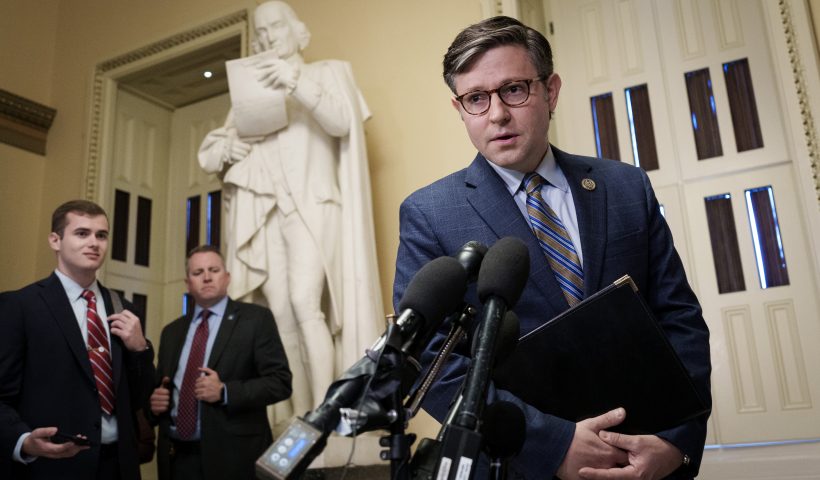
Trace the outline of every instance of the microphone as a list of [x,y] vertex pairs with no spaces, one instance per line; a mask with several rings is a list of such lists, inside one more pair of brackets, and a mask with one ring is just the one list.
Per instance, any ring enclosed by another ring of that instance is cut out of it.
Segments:
[[[508,310],[504,316],[499,330],[494,361],[494,367],[507,358],[514,350],[517,345],[520,334],[520,322],[515,312]],[[442,441],[446,426],[452,424],[455,417],[461,407],[463,400],[463,389],[456,400],[452,405],[450,410],[440,430],[438,440]],[[474,357],[478,342],[473,342],[473,347],[472,354]]]
[[[477,310],[471,305],[464,303],[460,314],[453,317],[451,328],[441,347],[420,382],[418,387],[410,396],[405,404],[411,418],[419,411],[424,398],[438,376],[442,367],[456,346],[466,335],[465,330],[475,314]],[[480,267],[487,250],[486,246],[477,241],[468,241],[454,256],[464,269],[467,276],[468,284],[476,281]]]
[[449,257],[439,257],[422,267],[411,280],[399,304],[400,315],[395,322],[401,333],[402,342],[401,351],[410,356],[420,370],[419,357],[439,328],[446,316],[456,311],[462,303],[467,287],[467,273],[459,261]]
[[488,250],[486,246],[477,241],[470,241],[463,245],[455,257],[464,269],[467,274],[467,278],[468,284],[475,282],[478,276],[481,264]]
[[[420,369],[418,357],[447,314],[458,306],[466,291],[466,274],[459,263],[451,257],[440,257],[423,266],[411,280],[399,304],[400,315],[395,322],[394,328],[398,333],[398,349],[408,357],[417,373]],[[306,416],[305,420],[328,433],[335,429],[341,415],[339,408],[352,406],[362,393],[362,388],[369,377],[361,373],[375,373],[376,359],[391,339],[388,331],[377,340],[366,355],[330,386],[328,395],[320,407]],[[351,378],[358,381],[350,382]]]
[[435,475],[436,479],[472,479],[475,474],[475,468],[481,446],[481,435],[478,430],[493,366],[499,329],[504,314],[517,303],[527,281],[529,273],[529,256],[527,246],[520,240],[513,237],[505,237],[494,244],[488,251],[480,268],[478,280],[478,295],[484,306],[472,363],[465,378],[462,406],[458,410],[452,424],[445,427],[441,448],[441,454]]
[[478,295],[484,306],[472,364],[466,376],[463,406],[454,423],[458,425],[476,431],[481,415],[491,372],[494,365],[495,347],[501,320],[506,312],[516,304],[526,283],[529,273],[529,254],[526,245],[519,239],[512,237],[505,237],[494,244],[487,254],[480,270],[478,280]]
[[[395,322],[374,344],[367,353],[331,385],[322,404],[303,418],[295,418],[286,430],[256,462],[256,473],[267,478],[284,479],[297,477],[324,448],[327,438],[339,423],[342,408],[354,406],[362,397],[366,386],[380,374],[387,378],[388,384],[378,386],[380,395],[391,395],[400,385],[396,384],[395,368],[407,368],[407,363],[401,361],[407,357],[411,360],[410,371],[419,372],[418,356],[446,316],[459,306],[466,291],[467,275],[460,263],[452,257],[440,257],[423,266],[411,280],[399,305],[400,314]],[[394,363],[387,368],[380,363],[384,356]],[[404,372],[400,383],[404,385],[411,374]],[[381,398],[373,397],[378,402]]]
[[510,356],[517,346],[518,340],[520,336],[520,320],[513,310],[508,310],[505,314],[499,330],[498,339],[494,361],[494,367]]
[[514,403],[506,401],[498,401],[487,406],[482,421],[481,431],[484,441],[484,448],[490,458],[490,480],[501,480],[507,478],[507,460],[518,453],[523,446],[526,436],[526,421],[523,411]]
[[[433,474],[440,456],[441,443],[448,426],[452,424],[454,417],[461,407],[463,396],[459,391],[457,399],[453,402],[447,416],[443,422],[436,439],[425,438],[421,440],[411,461],[411,478],[415,480],[429,480],[433,478]],[[516,314],[512,311],[507,311],[502,321],[500,329],[495,360],[496,365],[508,357],[514,350],[517,345],[520,334],[520,323]]]

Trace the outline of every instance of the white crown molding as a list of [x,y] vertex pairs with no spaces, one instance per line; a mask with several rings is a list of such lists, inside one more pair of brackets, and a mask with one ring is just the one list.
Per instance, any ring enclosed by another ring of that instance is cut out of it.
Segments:
[[[88,138],[85,175],[85,199],[100,201],[101,165],[103,154],[106,123],[111,121],[113,103],[116,90],[116,80],[117,74],[143,63],[150,63],[151,59],[164,57],[171,51],[190,45],[196,44],[206,38],[217,36],[223,32],[236,31],[237,27],[247,28],[248,10],[241,10],[132,51],[101,62],[95,66],[91,88],[90,123],[88,131]],[[247,36],[246,31],[243,35],[243,51],[246,47],[244,43]]]

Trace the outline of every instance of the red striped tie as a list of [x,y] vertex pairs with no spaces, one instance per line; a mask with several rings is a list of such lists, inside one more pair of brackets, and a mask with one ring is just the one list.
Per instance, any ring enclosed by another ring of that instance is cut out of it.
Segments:
[[206,309],[201,312],[201,321],[195,332],[188,358],[180,392],[176,423],[178,437],[183,440],[189,439],[195,434],[196,430],[199,403],[195,395],[195,384],[197,379],[201,374],[198,368],[203,367],[209,332],[208,318],[212,312]]
[[108,337],[96,309],[96,296],[91,290],[83,290],[82,296],[87,302],[88,354],[98,391],[102,411],[110,416],[114,410],[114,402],[115,396],[114,391],[113,372]]

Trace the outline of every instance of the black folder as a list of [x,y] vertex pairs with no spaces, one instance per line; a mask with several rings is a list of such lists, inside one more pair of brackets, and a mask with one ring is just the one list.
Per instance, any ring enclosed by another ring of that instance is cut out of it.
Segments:
[[610,430],[631,434],[658,433],[709,411],[698,393],[691,378],[629,276],[624,277],[523,336],[513,353],[495,369],[494,378],[496,387],[509,391],[530,405],[544,412],[575,422],[599,415],[617,407],[624,407],[627,413],[624,423]]

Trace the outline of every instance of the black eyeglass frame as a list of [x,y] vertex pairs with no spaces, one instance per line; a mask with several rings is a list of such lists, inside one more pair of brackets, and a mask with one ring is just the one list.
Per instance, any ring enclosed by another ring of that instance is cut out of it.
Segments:
[[[503,84],[496,88],[491,90],[474,90],[455,97],[454,98],[459,102],[466,113],[476,116],[485,114],[491,107],[493,93],[497,93],[500,101],[504,104],[510,107],[515,107],[523,105],[529,99],[531,92],[531,84],[536,81],[542,81],[546,78],[543,76],[539,76],[531,79],[526,79],[512,80]],[[520,103],[511,104],[504,100],[499,92],[505,87],[516,82],[524,82],[527,89],[527,95]],[[478,93],[486,93],[488,96],[488,102],[486,110],[476,113],[470,112],[463,102],[464,97]]]

